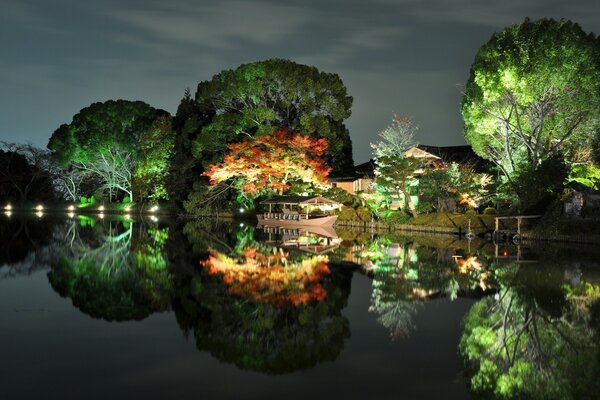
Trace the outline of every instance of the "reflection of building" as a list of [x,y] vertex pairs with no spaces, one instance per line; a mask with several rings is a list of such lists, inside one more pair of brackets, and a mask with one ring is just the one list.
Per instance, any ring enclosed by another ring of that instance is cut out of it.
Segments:
[[[481,172],[487,162],[476,155],[470,146],[454,146],[444,147],[420,145],[411,148],[403,154],[407,157],[414,157],[423,161],[423,165],[438,168],[449,163],[454,162],[459,164],[472,166],[477,172]],[[370,193],[374,191],[374,171],[376,166],[374,159],[367,162],[331,175],[329,181],[333,187],[338,187],[346,191],[351,194],[362,192]],[[416,171],[416,173],[423,173],[423,170]]]

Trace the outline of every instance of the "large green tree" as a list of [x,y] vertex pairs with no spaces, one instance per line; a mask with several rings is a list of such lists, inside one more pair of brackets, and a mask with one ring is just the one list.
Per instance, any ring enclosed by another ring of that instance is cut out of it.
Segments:
[[[329,166],[336,169],[353,166],[351,140],[343,121],[350,116],[352,97],[347,94],[346,88],[337,74],[321,72],[315,67],[298,64],[288,60],[272,59],[264,61],[245,64],[233,70],[225,70],[214,76],[211,80],[200,83],[195,96],[197,111],[187,113],[191,119],[201,116],[212,116],[206,125],[197,128],[197,135],[193,143],[193,149],[196,157],[202,158],[206,165],[220,161],[227,148],[227,143],[236,142],[247,136],[253,137],[271,133],[280,128],[284,128],[319,138],[326,138],[329,146],[326,154]],[[185,126],[187,120],[183,117],[180,122]],[[195,121],[188,121],[188,129]]]
[[544,19],[533,21],[527,19],[522,23],[513,25],[494,35],[478,52],[472,65],[462,104],[462,113],[465,124],[465,136],[477,154],[495,163],[509,183],[524,170],[535,170],[546,159],[559,155],[569,163],[577,162],[577,149],[588,146],[600,126],[600,45],[593,34],[587,34],[575,23],[565,20]]
[[[62,125],[54,132],[48,144],[54,160],[69,169],[65,172],[71,174],[75,170],[81,172],[86,176],[94,176],[100,184],[95,189],[106,192],[110,200],[122,193],[133,198],[134,193],[133,180],[136,175],[147,180],[156,179],[162,185],[165,179],[165,171],[151,171],[149,160],[160,159],[158,164],[154,163],[152,168],[160,164],[162,169],[166,171],[167,165],[164,159],[169,157],[174,137],[170,130],[169,114],[165,111],[156,109],[141,101],[112,100],[102,103],[95,103],[83,109],[74,116],[71,123]],[[145,189],[138,193],[146,195],[151,191]],[[160,188],[158,194],[165,194],[164,189]],[[137,166],[143,167],[143,171],[136,171]],[[147,175],[154,174],[152,178]]]

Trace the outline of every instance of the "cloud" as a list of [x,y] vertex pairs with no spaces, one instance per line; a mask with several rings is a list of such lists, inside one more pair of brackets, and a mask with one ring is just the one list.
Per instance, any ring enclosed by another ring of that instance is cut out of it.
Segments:
[[595,0],[572,0],[568,2],[561,0],[508,0],[493,2],[486,0],[431,0],[427,1],[419,0],[376,0],[378,4],[382,4],[395,7],[405,13],[423,21],[461,23],[498,28],[521,22],[526,16],[533,19],[545,17],[562,18],[567,18],[582,24],[597,24],[600,11],[600,3]]
[[109,14],[132,27],[151,35],[151,40],[166,41],[176,44],[190,44],[196,46],[201,45],[205,47],[222,49],[233,48],[241,41],[247,41],[260,45],[268,45],[283,41],[298,28],[310,21],[314,16],[311,11],[300,7],[262,2],[246,2],[237,0],[232,2],[195,3],[191,5],[181,1],[169,3],[163,7],[138,10],[120,9],[112,10]]

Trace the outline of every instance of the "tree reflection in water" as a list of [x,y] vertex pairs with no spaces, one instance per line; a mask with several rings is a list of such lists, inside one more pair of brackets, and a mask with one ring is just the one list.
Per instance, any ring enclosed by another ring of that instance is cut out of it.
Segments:
[[529,268],[515,264],[497,269],[501,288],[496,297],[488,297],[475,304],[464,320],[464,331],[460,344],[460,352],[465,361],[472,391],[478,398],[495,398],[506,399],[519,398],[542,399],[596,399],[600,390],[600,354],[597,310],[600,306],[600,285],[582,281],[573,286],[563,279],[568,275],[553,266]]
[[55,248],[48,277],[52,286],[61,296],[70,298],[75,306],[83,312],[95,318],[111,321],[139,320],[145,318],[154,312],[168,310],[173,293],[172,278],[167,268],[166,256],[163,249],[168,236],[168,228],[160,228],[141,224],[134,232],[134,223],[127,221],[103,221],[99,223],[88,217],[80,217],[79,222],[71,223],[63,239]]
[[[185,331],[193,334],[199,349],[208,351],[220,360],[231,362],[241,368],[274,374],[286,373],[312,367],[318,363],[336,359],[350,333],[348,320],[340,313],[346,304],[350,292],[351,270],[328,265],[328,257],[289,251],[253,239],[254,229],[245,229],[237,232],[234,243],[229,244],[221,240],[216,243],[197,271],[178,287],[177,303],[174,307],[180,325]],[[197,225],[193,231],[194,239],[208,240]],[[229,249],[228,255],[214,248]]]
[[356,265],[341,262],[347,257],[361,261],[365,273],[373,279],[370,309],[393,338],[402,339],[411,335],[415,328],[414,318],[426,302],[439,297],[454,299],[463,296],[480,299],[466,316],[460,346],[473,395],[482,398],[596,398],[600,390],[600,286],[598,277],[590,279],[585,268],[552,268],[557,263],[526,266],[516,263],[499,265],[487,251],[469,249],[412,238],[378,236],[349,255],[342,255],[343,246],[328,255],[316,255],[257,240],[253,229],[218,225],[214,220],[189,223],[183,230],[125,221],[98,221],[83,217],[53,226],[47,243],[31,237],[22,239],[37,244],[32,251],[50,260],[51,269],[48,275],[52,287],[62,296],[69,297],[77,308],[92,317],[112,321],[138,320],[157,312],[172,309],[182,330],[193,337],[198,348],[241,368],[272,374],[288,373],[334,360],[339,356],[350,333],[349,322],[342,314],[350,293],[351,281]]
[[448,297],[455,300],[459,295],[472,296],[482,296],[486,291],[493,290],[493,274],[476,255],[455,255],[455,250],[444,247],[436,248],[419,245],[417,241],[409,238],[383,236],[374,240],[369,247],[363,250],[360,255],[363,265],[373,279],[370,311],[378,314],[378,322],[389,330],[392,339],[407,339],[415,329],[413,320],[426,301],[439,297]]

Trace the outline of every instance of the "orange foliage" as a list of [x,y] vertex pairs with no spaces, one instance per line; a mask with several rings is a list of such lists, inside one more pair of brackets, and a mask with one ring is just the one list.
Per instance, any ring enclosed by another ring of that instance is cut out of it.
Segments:
[[211,251],[208,260],[199,262],[202,266],[207,267],[209,274],[221,274],[230,294],[249,298],[255,301],[268,303],[276,306],[299,305],[314,301],[323,301],[328,294],[321,284],[322,279],[330,273],[327,256],[315,256],[310,259],[295,263],[291,263],[287,261],[288,254],[276,249],[273,253],[267,254],[258,252],[256,248],[248,248],[244,252],[245,261],[241,262],[216,251]]
[[269,189],[281,193],[289,188],[289,182],[297,180],[319,184],[324,184],[331,169],[325,166],[322,157],[327,147],[327,141],[323,138],[318,139],[294,133],[286,129],[280,129],[271,134],[248,139],[228,145],[229,152],[224,158],[222,163],[210,165],[204,175],[209,177],[212,185],[234,178],[239,178],[239,188],[245,193],[250,195],[255,194],[264,189]]

